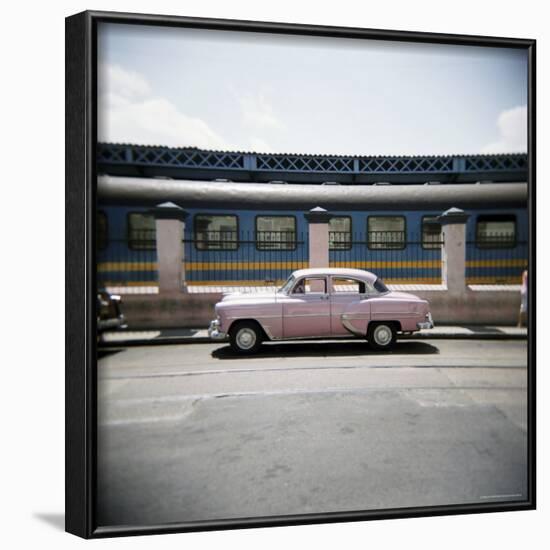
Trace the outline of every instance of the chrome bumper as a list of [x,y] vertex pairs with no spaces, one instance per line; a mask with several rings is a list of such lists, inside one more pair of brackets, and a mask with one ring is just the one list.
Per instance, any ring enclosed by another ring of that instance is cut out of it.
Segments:
[[220,324],[218,320],[212,320],[208,329],[208,334],[211,339],[216,340],[223,340],[227,337],[226,333],[223,332],[219,330],[219,328]]
[[417,325],[418,329],[422,330],[423,329],[430,329],[434,327],[434,325],[431,313],[428,313],[426,317],[426,321],[417,323]]
[[115,318],[105,319],[97,319],[97,328],[99,331],[116,330],[123,330],[127,328],[125,317],[122,314]]

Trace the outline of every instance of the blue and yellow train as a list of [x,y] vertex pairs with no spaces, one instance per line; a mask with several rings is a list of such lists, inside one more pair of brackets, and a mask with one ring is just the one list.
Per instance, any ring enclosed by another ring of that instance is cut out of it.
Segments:
[[290,271],[308,265],[308,222],[305,215],[313,208],[320,207],[330,212],[330,262],[331,266],[363,268],[375,272],[391,284],[436,284],[441,282],[441,229],[436,218],[450,207],[460,208],[470,215],[466,225],[467,281],[471,284],[518,284],[528,261],[528,245],[527,184],[522,182],[486,183],[387,185],[365,185],[257,183],[165,179],[152,177],[131,177],[106,175],[98,177],[97,230],[98,283],[104,286],[156,286],[157,280],[154,209],[158,204],[169,202],[184,214],[184,231],[182,238],[187,285],[260,285],[285,279]]

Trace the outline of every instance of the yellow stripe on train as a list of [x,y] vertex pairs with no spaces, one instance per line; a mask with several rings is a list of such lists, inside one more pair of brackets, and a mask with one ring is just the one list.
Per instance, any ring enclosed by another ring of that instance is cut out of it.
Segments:
[[526,259],[494,259],[490,260],[470,260],[466,262],[466,266],[471,268],[478,267],[527,267],[527,263],[528,263]]
[[[242,280],[198,281],[186,281],[186,285],[191,287],[196,286],[231,286],[235,287],[252,286],[281,286],[285,281],[281,279],[273,281],[269,280]],[[467,285],[484,284],[491,284],[495,285],[499,284],[514,285],[521,284],[521,277],[500,277],[491,276],[487,277],[468,277],[466,281]],[[384,281],[388,284],[392,285],[401,284],[405,285],[424,284],[442,284],[441,278],[437,277],[426,277],[424,278],[385,278]],[[105,281],[102,286],[111,287],[158,287],[158,281]]]
[[486,284],[499,285],[520,285],[522,280],[521,276],[483,276],[479,277],[466,277],[466,284],[471,285],[482,285]]
[[159,285],[158,281],[111,281],[102,281],[101,286],[106,287],[158,287]]
[[389,268],[425,268],[440,269],[442,265],[441,260],[423,260],[419,261],[369,261],[365,262],[359,261],[336,261],[330,262],[330,267],[355,268],[363,269],[368,268],[376,269]]
[[[185,267],[187,271],[226,270],[243,270],[266,269],[285,269],[292,270],[301,269],[309,267],[309,262],[294,262],[290,261],[270,262],[238,261],[240,262],[193,262],[185,263]],[[440,260],[428,261],[373,261],[369,262],[353,261],[336,261],[330,262],[330,267],[365,268],[381,269],[384,268],[427,268],[440,269],[442,264]]]
[[157,262],[100,262],[97,267],[98,272],[108,272],[131,271],[155,271],[159,268]]
[[[187,286],[233,286],[237,287],[242,286],[280,286],[286,281],[282,280],[270,281],[246,280],[239,281],[231,280],[222,280],[220,281],[186,281]],[[384,281],[388,284],[441,284],[441,277],[426,277],[424,278],[385,278]]]
[[[265,269],[283,269],[294,270],[309,267],[309,262],[293,262],[289,261],[273,262],[259,262],[239,261],[237,262],[189,262],[183,264],[186,271],[246,270]],[[389,268],[401,269],[406,268],[423,268],[440,269],[443,264],[440,260],[423,260],[419,261],[336,261],[330,262],[330,267],[337,267],[371,269],[375,270]],[[99,262],[98,267],[98,272],[151,271],[156,271],[158,267],[158,262]],[[465,265],[470,268],[501,267],[527,267],[527,259],[494,259],[492,260],[468,260]]]
[[309,266],[309,262],[304,261],[300,262],[284,261],[263,262],[255,261],[238,261],[234,262],[190,262],[184,263],[186,271],[198,271],[209,270],[213,271],[220,270],[243,270],[266,269],[284,269],[293,270],[305,268]]

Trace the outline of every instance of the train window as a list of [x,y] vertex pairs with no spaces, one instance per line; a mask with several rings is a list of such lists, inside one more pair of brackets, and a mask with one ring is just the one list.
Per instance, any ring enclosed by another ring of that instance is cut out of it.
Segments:
[[129,213],[127,218],[128,224],[128,245],[130,249],[137,250],[156,250],[156,229],[154,216],[150,214],[140,213],[133,212],[135,213]]
[[437,216],[423,216],[422,221],[422,248],[427,249],[437,249],[441,248],[442,237],[441,226],[437,220]]
[[502,215],[478,215],[476,225],[476,244],[478,248],[512,248],[516,246],[516,219],[515,215],[500,214]]
[[102,211],[97,211],[96,216],[96,246],[98,250],[102,250],[106,248],[108,243],[108,222],[106,213]]
[[335,216],[329,220],[329,246],[330,250],[350,250],[352,245],[351,239],[352,225],[351,216]]
[[369,216],[367,222],[367,230],[368,236],[367,240],[369,249],[383,250],[394,249],[404,249],[406,244],[405,236],[406,234],[406,224],[404,216]]
[[199,250],[237,250],[238,246],[238,220],[236,215],[215,215],[199,214],[194,216],[195,247]]
[[296,218],[293,216],[256,216],[256,246],[258,250],[294,250],[296,247]]

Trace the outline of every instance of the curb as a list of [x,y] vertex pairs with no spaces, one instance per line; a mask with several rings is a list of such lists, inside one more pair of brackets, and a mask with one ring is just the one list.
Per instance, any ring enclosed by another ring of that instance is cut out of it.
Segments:
[[[134,339],[104,342],[98,343],[98,349],[109,348],[148,346],[193,344],[206,343],[227,343],[227,340],[215,341],[206,336],[172,336],[163,336],[149,339]],[[470,333],[471,334],[462,333],[439,333],[431,334],[427,332],[420,332],[417,334],[400,336],[398,340],[527,340],[528,336],[525,334],[512,334],[494,331],[496,332]],[[304,339],[304,341],[336,340],[350,340],[354,338],[342,337],[340,338],[318,338]]]
[[509,334],[498,332],[493,333],[485,333],[463,334],[436,334],[428,335],[430,334],[409,335],[400,336],[399,340],[411,339],[416,340],[422,339],[439,340],[443,339],[448,340],[527,340],[529,336],[522,334]]
[[135,339],[105,342],[100,342],[97,349],[141,346],[149,346],[190,344],[207,343],[216,343],[209,338],[200,336],[202,337],[158,337],[151,339]]

